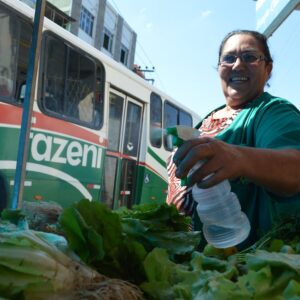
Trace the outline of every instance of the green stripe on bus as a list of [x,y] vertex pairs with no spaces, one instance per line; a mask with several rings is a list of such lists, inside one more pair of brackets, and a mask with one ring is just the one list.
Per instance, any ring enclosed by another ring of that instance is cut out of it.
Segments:
[[157,161],[164,167],[168,166],[167,165],[166,162],[159,157],[149,146],[147,152]]

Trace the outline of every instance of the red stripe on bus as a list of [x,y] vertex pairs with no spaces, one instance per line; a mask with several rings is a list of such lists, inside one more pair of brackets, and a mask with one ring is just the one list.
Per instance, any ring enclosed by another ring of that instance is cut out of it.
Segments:
[[[108,143],[107,139],[100,140],[98,135],[76,125],[62,120],[46,116],[41,113],[37,112],[33,112],[33,115],[36,119],[34,124],[32,124],[32,128],[45,130],[46,131],[52,131],[60,134],[64,134],[90,142],[94,143],[101,146],[106,147]],[[20,126],[22,117],[22,108],[20,107],[0,103],[0,123]]]
[[59,119],[56,119],[49,117],[37,112],[34,112],[34,116],[36,117],[36,122],[31,126],[34,128],[53,131],[59,133],[68,135],[88,141],[102,146],[107,146],[107,139],[103,139],[103,141],[100,141],[98,135],[76,125]]
[[0,111],[1,109],[0,118],[0,123],[3,123],[13,125],[19,125],[20,127],[22,115],[22,108],[20,107],[9,105],[5,105],[7,104],[0,103]]
[[139,162],[139,165],[142,166],[143,166],[149,169],[153,172],[162,177],[163,176],[159,173],[152,167],[148,164],[147,164],[144,162]]
[[106,153],[107,155],[115,157],[124,159],[125,157],[125,159],[136,160],[136,158],[131,156],[126,155],[119,152],[106,151]]
[[[125,158],[129,159],[134,160],[132,157],[125,155],[119,152],[114,152],[107,150],[106,153],[106,155],[115,157],[120,158]],[[138,162],[139,167],[140,166],[143,166],[149,169],[156,174],[161,177],[162,177],[162,174],[161,174],[148,164],[147,164],[144,162]]]

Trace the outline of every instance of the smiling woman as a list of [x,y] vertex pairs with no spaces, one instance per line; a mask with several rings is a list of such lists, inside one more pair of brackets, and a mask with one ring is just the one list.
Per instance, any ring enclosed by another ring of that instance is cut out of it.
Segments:
[[[263,91],[271,73],[273,64],[266,37],[258,32],[245,30],[237,30],[229,33],[223,40],[219,48],[218,71],[226,104],[209,113],[197,127],[200,131],[200,137],[186,142],[177,150],[169,164],[169,169],[170,186],[177,186],[176,195],[170,192],[167,199],[167,203],[175,203],[179,210],[189,214],[194,212],[195,205],[190,186],[197,182],[199,188],[209,188],[227,179],[230,180],[232,191],[237,194],[243,211],[247,214],[252,227],[248,239],[237,247],[242,248],[253,243],[272,227],[274,223],[284,216],[299,213],[300,207],[300,113],[296,107],[286,100]],[[189,187],[181,187],[179,178],[186,177],[190,170],[199,161],[206,161],[203,165],[189,177]],[[200,225],[196,215],[194,215],[195,229]]]

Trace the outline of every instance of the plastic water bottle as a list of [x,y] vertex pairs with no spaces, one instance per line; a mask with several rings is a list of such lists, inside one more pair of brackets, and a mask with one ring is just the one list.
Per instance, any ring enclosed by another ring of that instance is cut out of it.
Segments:
[[[242,242],[248,237],[251,227],[248,219],[245,213],[241,211],[240,203],[235,193],[231,192],[231,187],[229,181],[226,180],[210,188],[204,189],[199,188],[197,184],[193,185],[192,193],[194,200],[198,203],[197,208],[197,212],[203,225],[203,234],[208,243],[217,248],[226,248],[234,246]],[[199,162],[192,169],[189,174],[193,172],[201,166],[204,162]]]

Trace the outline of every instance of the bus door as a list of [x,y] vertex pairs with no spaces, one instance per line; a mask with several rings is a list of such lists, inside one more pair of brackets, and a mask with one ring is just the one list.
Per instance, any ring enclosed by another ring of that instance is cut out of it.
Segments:
[[138,164],[142,122],[143,109],[142,104],[121,93],[111,90],[109,98],[109,113],[108,136],[108,151],[105,159],[104,182],[104,201],[110,208],[117,208],[121,206],[131,207],[134,203],[134,198],[136,186],[136,176]]

